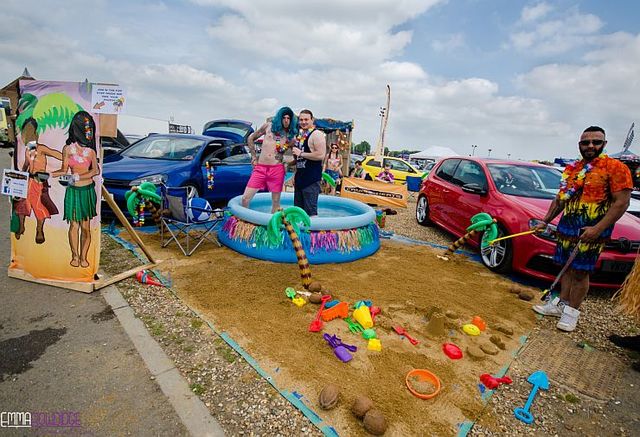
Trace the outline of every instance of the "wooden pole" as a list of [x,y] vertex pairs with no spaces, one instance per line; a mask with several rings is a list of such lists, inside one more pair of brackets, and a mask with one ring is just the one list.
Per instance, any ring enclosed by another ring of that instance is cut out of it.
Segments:
[[157,264],[152,254],[148,250],[140,238],[126,218],[121,210],[114,200],[112,196],[102,184],[102,195],[105,200],[114,213],[136,243],[144,253],[152,264]]

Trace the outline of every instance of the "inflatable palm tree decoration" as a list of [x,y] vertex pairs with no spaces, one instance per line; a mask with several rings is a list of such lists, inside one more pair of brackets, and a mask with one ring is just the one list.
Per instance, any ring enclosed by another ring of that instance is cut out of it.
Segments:
[[125,197],[127,205],[127,209],[130,214],[138,224],[143,225],[144,223],[144,208],[147,208],[152,215],[155,222],[160,226],[161,222],[160,217],[160,212],[156,205],[161,205],[161,198],[156,192],[156,186],[150,182],[144,182],[138,186],[135,186],[125,193]]
[[498,235],[498,229],[496,224],[496,220],[486,213],[478,213],[471,218],[471,225],[466,229],[467,233],[459,239],[452,243],[442,255],[438,255],[438,257],[447,261],[450,254],[451,255],[460,247],[475,237],[478,233],[482,232],[481,248],[487,247]]
[[296,253],[297,261],[300,271],[302,283],[306,290],[311,283],[311,272],[309,263],[298,235],[299,231],[299,224],[301,223],[308,228],[310,225],[310,219],[306,212],[300,208],[294,206],[275,212],[269,222],[267,229],[270,241],[277,245],[281,240],[281,227],[284,226],[288,234]]

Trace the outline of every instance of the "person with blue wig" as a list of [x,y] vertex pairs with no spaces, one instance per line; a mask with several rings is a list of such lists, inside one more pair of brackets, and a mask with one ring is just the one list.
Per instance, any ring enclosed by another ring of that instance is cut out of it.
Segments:
[[[276,115],[248,137],[248,145],[252,158],[253,170],[242,197],[242,205],[247,208],[251,200],[259,190],[266,190],[272,193],[272,213],[277,211],[280,207],[280,200],[286,172],[283,161],[285,152],[292,147],[297,131],[297,119],[290,107],[282,107],[277,111]],[[256,152],[255,141],[262,136],[263,140],[259,157]]]

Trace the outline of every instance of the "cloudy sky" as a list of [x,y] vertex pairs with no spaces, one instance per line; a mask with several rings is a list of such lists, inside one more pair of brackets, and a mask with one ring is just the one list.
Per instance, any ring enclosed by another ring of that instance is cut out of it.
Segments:
[[[283,104],[298,110],[308,107],[318,116],[355,121],[354,141],[376,143],[380,123],[379,108],[385,104],[385,84],[391,85],[392,95],[386,142],[391,149],[422,149],[435,145],[450,147],[462,155],[471,153],[471,144],[477,144],[476,154],[517,158],[527,159],[577,155],[577,138],[584,128],[595,123],[607,129],[610,153],[619,151],[632,121],[640,121],[640,2],[615,0],[607,3],[592,0],[525,1],[501,0],[332,0],[297,2],[281,0],[164,0],[3,0],[0,15],[0,86],[16,78],[26,65],[36,79],[119,83],[128,89],[127,114],[167,120],[170,116],[200,132],[205,121],[217,118],[240,118],[259,124]],[[640,152],[637,142],[631,149]]]

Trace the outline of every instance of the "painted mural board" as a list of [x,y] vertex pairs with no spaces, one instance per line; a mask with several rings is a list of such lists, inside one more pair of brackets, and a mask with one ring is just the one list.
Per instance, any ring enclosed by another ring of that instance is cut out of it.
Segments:
[[99,266],[100,250],[100,213],[101,181],[99,127],[98,117],[91,112],[91,83],[36,81],[29,80],[19,82],[21,96],[18,117],[16,121],[17,139],[14,161],[14,170],[27,172],[29,176],[26,199],[13,198],[11,212],[11,257],[9,275],[23,273],[35,279],[54,281],[93,282]]

